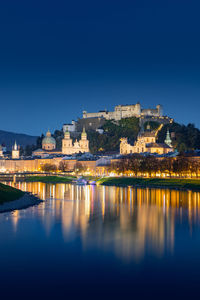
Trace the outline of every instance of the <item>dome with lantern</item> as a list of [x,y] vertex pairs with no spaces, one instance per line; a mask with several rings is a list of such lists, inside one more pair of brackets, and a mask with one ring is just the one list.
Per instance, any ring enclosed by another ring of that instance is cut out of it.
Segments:
[[56,140],[51,136],[51,132],[48,130],[45,137],[43,138],[42,143],[42,149],[49,150],[54,150],[56,147]]

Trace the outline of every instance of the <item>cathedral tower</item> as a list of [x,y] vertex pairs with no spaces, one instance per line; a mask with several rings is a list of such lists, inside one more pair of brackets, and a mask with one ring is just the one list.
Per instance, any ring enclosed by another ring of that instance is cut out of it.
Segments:
[[89,152],[89,142],[87,138],[87,134],[85,130],[85,128],[84,126],[81,136],[81,140],[79,141],[80,147],[82,151],[80,152]]
[[72,139],[70,138],[70,134],[68,130],[66,130],[64,134],[64,139],[62,141],[62,153],[65,154],[70,154],[72,153],[71,149],[72,151]]

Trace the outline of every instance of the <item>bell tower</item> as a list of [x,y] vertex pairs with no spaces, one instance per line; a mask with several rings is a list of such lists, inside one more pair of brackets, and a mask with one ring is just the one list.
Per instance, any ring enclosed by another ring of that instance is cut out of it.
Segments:
[[16,140],[15,143],[12,149],[12,159],[19,159],[20,155],[20,151],[19,148],[20,150],[19,146],[17,146]]
[[64,135],[64,139],[62,141],[62,153],[65,154],[71,154],[72,152],[72,139],[70,138],[70,134],[68,130],[66,131],[65,131]]
[[89,152],[89,142],[87,138],[87,134],[85,130],[85,128],[84,126],[81,136],[81,140],[79,142],[81,150],[81,152]]

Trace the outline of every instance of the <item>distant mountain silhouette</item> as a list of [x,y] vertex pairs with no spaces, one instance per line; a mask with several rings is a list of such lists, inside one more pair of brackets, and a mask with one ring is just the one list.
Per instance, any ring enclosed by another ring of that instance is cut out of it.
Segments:
[[21,134],[17,133],[9,132],[1,130],[0,131],[0,144],[5,144],[5,145],[7,148],[7,150],[11,150],[16,140],[17,144],[24,148],[28,145],[35,145],[38,137],[37,136],[33,136],[25,134]]

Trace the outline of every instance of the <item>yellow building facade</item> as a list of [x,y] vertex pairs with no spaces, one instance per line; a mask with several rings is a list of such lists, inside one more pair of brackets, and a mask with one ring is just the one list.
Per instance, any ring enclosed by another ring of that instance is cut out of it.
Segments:
[[66,154],[69,155],[77,153],[80,153],[89,152],[89,142],[87,138],[87,134],[85,131],[85,129],[83,129],[83,131],[81,135],[81,139],[78,141],[76,140],[73,144],[73,142],[70,136],[70,132],[68,131],[66,131],[64,135],[64,139],[62,141],[62,154]]
[[145,152],[161,154],[166,154],[174,151],[173,147],[171,147],[165,143],[157,143],[156,140],[157,136],[157,132],[155,131],[147,131],[138,135],[138,137],[134,144],[134,145],[129,144],[127,138],[121,138],[120,147],[120,154],[125,155],[135,153],[145,153]]

